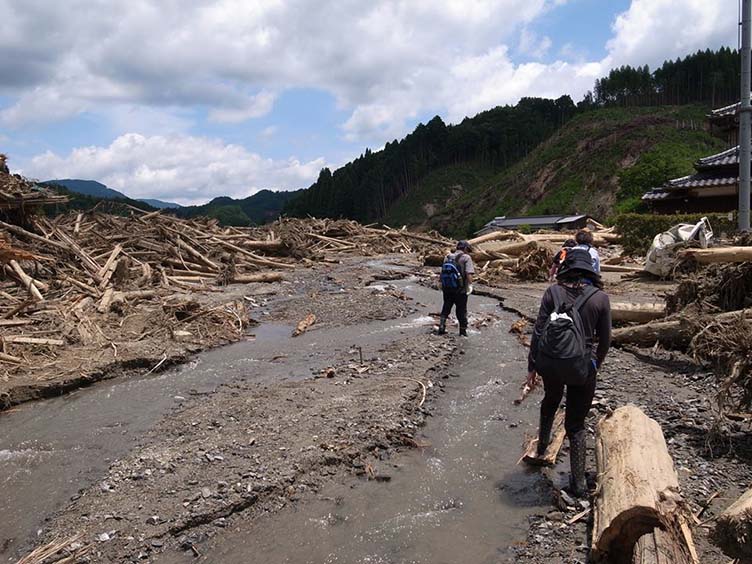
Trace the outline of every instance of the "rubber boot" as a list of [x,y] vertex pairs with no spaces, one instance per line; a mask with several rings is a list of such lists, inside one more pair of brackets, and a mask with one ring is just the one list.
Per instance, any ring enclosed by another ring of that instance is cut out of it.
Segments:
[[550,442],[550,437],[555,416],[555,412],[554,415],[544,416],[542,413],[540,417],[537,450],[538,457],[543,457]]
[[570,493],[576,497],[585,497],[588,491],[585,473],[586,457],[586,431],[582,430],[570,436],[570,467],[571,471],[570,478]]
[[446,334],[446,324],[447,318],[441,315],[440,320],[439,327],[437,333],[437,334],[442,335]]
[[459,331],[459,335],[462,336],[467,337],[467,327],[465,326],[460,326]]

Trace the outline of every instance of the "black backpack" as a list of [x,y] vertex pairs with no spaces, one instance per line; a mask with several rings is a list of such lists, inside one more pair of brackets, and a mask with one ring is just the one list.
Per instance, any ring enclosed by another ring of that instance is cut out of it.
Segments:
[[563,290],[552,290],[555,306],[554,310],[544,326],[538,341],[538,349],[536,359],[536,371],[543,376],[552,375],[562,379],[566,385],[583,385],[587,378],[591,365],[591,347],[587,345],[587,341],[580,314],[580,310],[584,305],[598,290],[592,286],[586,286],[583,292],[572,304],[565,304],[562,299]]
[[457,291],[463,287],[463,280],[460,268],[457,262],[456,255],[450,253],[445,259],[442,265],[440,277],[442,289],[446,290]]

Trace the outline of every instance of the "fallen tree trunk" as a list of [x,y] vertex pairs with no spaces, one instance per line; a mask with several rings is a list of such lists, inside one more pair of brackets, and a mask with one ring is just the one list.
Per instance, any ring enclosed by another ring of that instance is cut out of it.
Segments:
[[495,241],[517,240],[521,240],[522,236],[518,233],[513,231],[495,231],[490,233],[470,239],[467,241],[471,246],[486,242]]
[[[612,330],[611,339],[613,344],[631,344],[641,346],[652,346],[657,342],[665,346],[673,348],[682,348],[689,344],[695,332],[695,328],[684,318],[667,321],[659,321],[631,327],[620,328]],[[740,315],[744,315],[747,319],[752,319],[752,307],[748,309],[728,312],[713,316],[713,321],[729,321]]]
[[9,264],[13,271],[18,277],[33,299],[39,302],[45,301],[39,290],[38,286],[41,284],[36,281],[24,271],[17,261],[11,260]]
[[637,407],[629,405],[618,409],[598,423],[596,430],[596,457],[598,485],[594,506],[593,542],[591,556],[595,562],[607,562],[613,564],[631,563],[636,544],[642,536],[660,528],[666,533],[666,540],[674,556],[670,563],[693,563],[694,547],[686,526],[684,505],[679,492],[678,478],[660,426],[657,422],[649,418]]
[[738,499],[718,517],[715,527],[711,534],[711,540],[725,552],[729,557],[747,560],[752,560],[752,488]]
[[752,247],[738,247],[722,247],[702,249],[687,249],[678,254],[681,257],[691,257],[701,264],[726,263],[735,263],[752,261]]
[[237,274],[230,279],[230,283],[268,283],[281,281],[285,279],[281,273],[262,273],[258,274]]
[[651,303],[644,304],[630,303],[617,303],[611,303],[612,321],[634,322],[645,323],[665,317],[666,313],[666,309],[665,304]]
[[[570,233],[564,233],[548,234],[544,233],[540,234],[522,235],[523,239],[527,241],[546,242],[562,244],[569,239],[574,239],[574,234]],[[593,247],[603,247],[618,242],[620,236],[613,234],[601,234],[593,233]]]
[[611,272],[624,273],[641,272],[645,269],[643,267],[622,265],[608,264],[601,263],[601,272]]
[[517,242],[498,246],[491,251],[478,250],[472,253],[473,261],[490,260],[497,258],[505,258],[498,255],[517,256],[525,254],[537,248],[539,243],[535,241],[521,241]]

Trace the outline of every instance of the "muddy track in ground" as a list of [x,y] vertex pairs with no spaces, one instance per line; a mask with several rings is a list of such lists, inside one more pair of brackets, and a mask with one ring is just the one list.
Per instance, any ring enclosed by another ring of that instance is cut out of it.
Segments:
[[[189,364],[160,374],[102,383],[55,400],[22,406],[3,416],[2,463],[9,495],[2,502],[5,513],[14,517],[1,526],[4,554],[17,554],[48,537],[83,534],[97,561],[114,561],[148,555],[210,538],[235,519],[248,520],[289,505],[329,483],[355,479],[382,484],[389,479],[389,458],[396,452],[423,444],[415,437],[432,410],[433,396],[445,388],[446,370],[457,347],[457,337],[439,338],[431,334],[431,313],[439,307],[438,294],[410,282],[383,281],[385,269],[410,274],[404,264],[354,262],[301,276],[299,287],[258,313],[270,322],[259,326],[254,340],[201,354]],[[313,310],[320,322],[300,338],[289,339],[294,322]],[[498,321],[496,303],[489,302],[483,315],[473,315],[472,324],[486,327]],[[40,529],[40,540],[31,543],[28,531]]]
[[[0,525],[0,554],[8,558],[52,538],[80,535],[91,562],[287,562],[586,562],[589,519],[565,525],[582,507],[553,505],[555,488],[567,478],[566,447],[559,466],[548,472],[530,471],[516,464],[524,438],[536,433],[538,395],[518,407],[511,406],[525,372],[525,351],[507,329],[514,320],[533,317],[543,285],[483,289],[470,303],[472,332],[469,340],[431,335],[432,315],[440,309],[440,294],[404,277],[421,270],[402,256],[303,271],[289,288],[253,312],[262,322],[251,340],[203,353],[186,365],[148,376],[103,382],[60,398],[21,406],[0,417],[0,462],[6,493],[0,504],[6,518]],[[752,479],[748,466],[752,450],[741,423],[731,431],[732,444],[715,445],[714,458],[708,455],[710,377],[640,350],[641,357],[615,350],[603,370],[589,429],[600,414],[626,403],[636,403],[662,424],[686,495],[696,509],[716,490],[721,492],[704,516],[717,515]],[[727,562],[706,540],[706,527],[694,530],[703,563]],[[301,337],[290,339],[293,324],[312,311],[319,322]]]

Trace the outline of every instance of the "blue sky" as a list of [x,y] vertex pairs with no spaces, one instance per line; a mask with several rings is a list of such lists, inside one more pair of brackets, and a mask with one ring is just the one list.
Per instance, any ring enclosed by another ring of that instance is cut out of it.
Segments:
[[522,96],[557,96],[568,92],[577,101],[607,69],[621,64],[650,65],[703,48],[736,45],[736,0],[395,0],[308,2],[301,0],[221,0],[174,3],[131,2],[108,5],[92,0],[71,0],[63,6],[39,0],[0,0],[0,150],[8,154],[11,168],[39,179],[73,177],[99,180],[134,197],[155,197],[182,203],[199,203],[220,195],[243,197],[263,188],[292,189],[309,186],[323,166],[337,167],[369,147],[377,149],[439,113],[449,123],[499,104],[513,104]]

